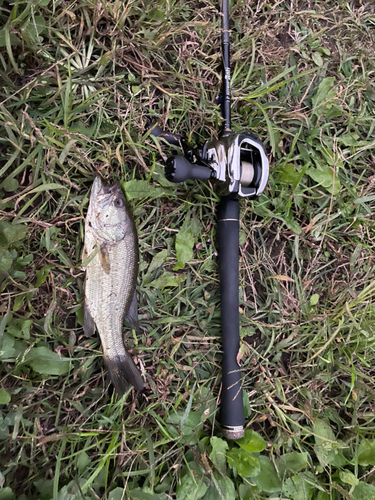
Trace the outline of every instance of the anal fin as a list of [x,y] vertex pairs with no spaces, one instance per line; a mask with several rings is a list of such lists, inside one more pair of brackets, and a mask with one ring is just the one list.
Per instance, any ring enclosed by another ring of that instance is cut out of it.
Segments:
[[135,290],[133,298],[128,311],[125,316],[124,319],[125,322],[128,327],[138,332],[139,332],[140,328],[139,329],[138,312],[137,295]]

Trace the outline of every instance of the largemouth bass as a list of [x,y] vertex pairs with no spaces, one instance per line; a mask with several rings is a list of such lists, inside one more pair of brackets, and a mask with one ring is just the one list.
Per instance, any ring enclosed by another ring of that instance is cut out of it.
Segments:
[[130,355],[124,348],[122,330],[124,320],[129,327],[138,330],[138,319],[136,289],[136,282],[138,271],[138,241],[136,227],[119,184],[104,185],[100,177],[96,177],[92,187],[85,225],[85,237],[83,261],[92,256],[86,267],[84,312],[84,332],[87,337],[93,335],[96,327],[100,336],[104,359],[114,386],[119,395],[123,395],[131,385],[138,391],[143,390],[143,380]]

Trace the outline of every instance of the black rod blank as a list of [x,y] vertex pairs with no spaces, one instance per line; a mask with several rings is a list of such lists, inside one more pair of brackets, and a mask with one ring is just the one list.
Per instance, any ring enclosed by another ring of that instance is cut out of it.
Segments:
[[231,76],[230,71],[230,55],[229,22],[229,0],[223,0],[222,9],[223,20],[222,27],[223,30],[222,35],[222,46],[223,68],[223,73],[222,96],[223,104],[222,108],[223,112],[223,116],[225,121],[223,135],[225,136],[230,134],[231,130],[231,107],[230,84],[230,80]]

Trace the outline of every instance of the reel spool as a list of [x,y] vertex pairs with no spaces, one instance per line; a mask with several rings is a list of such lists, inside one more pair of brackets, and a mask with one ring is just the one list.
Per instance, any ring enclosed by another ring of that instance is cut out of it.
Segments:
[[253,165],[250,162],[246,161],[241,161],[240,169],[241,173],[240,179],[240,183],[242,187],[249,187],[253,181],[254,179],[255,173]]

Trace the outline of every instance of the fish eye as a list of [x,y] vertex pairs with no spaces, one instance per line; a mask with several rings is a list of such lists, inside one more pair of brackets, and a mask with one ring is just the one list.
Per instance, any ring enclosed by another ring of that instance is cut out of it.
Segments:
[[116,198],[114,202],[114,203],[116,207],[121,208],[124,206],[124,203],[122,199],[120,198]]

